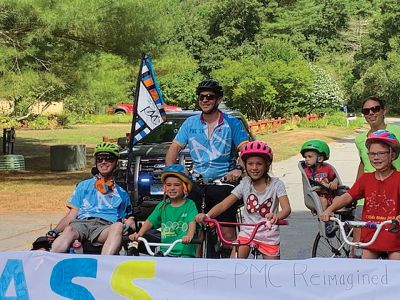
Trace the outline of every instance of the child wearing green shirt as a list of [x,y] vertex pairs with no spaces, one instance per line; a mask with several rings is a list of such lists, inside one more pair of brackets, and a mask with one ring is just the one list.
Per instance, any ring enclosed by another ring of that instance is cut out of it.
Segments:
[[[164,168],[161,174],[161,181],[163,182],[164,194],[164,200],[159,203],[138,232],[129,236],[130,240],[136,241],[152,228],[161,228],[161,242],[169,244],[173,243],[176,239],[182,239],[182,243],[178,243],[169,254],[169,256],[184,257],[196,257],[196,245],[190,243],[194,236],[196,231],[196,223],[194,219],[198,212],[195,203],[186,197],[190,191],[192,186],[192,180],[186,175],[184,166],[178,164],[174,164]],[[165,251],[168,247],[161,247],[161,252]]]

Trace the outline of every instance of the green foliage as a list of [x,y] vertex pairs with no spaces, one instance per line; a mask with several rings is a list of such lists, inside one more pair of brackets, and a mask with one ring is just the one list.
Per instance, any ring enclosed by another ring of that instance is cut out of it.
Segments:
[[386,105],[390,112],[395,113],[400,113],[399,98],[399,91],[400,59],[399,55],[400,45],[400,7],[397,1],[393,0],[379,1],[379,9],[370,25],[370,32],[362,41],[362,49],[355,57],[355,65],[353,71],[357,80],[354,85],[352,91],[352,106],[359,108],[362,100],[365,96],[377,95],[386,101]]
[[[313,121],[308,121],[305,119],[301,119],[300,124],[299,122],[298,127],[303,128],[322,128],[343,127],[347,127],[347,125],[346,116],[343,112],[337,112],[333,114],[328,114],[317,120]],[[349,126],[348,127],[350,128],[357,128],[361,127],[364,122],[365,121],[361,118],[356,118],[358,119],[348,121]]]
[[163,48],[163,54],[161,58],[154,60],[154,64],[157,66],[156,71],[157,79],[160,85],[166,104],[177,105],[184,108],[193,108],[195,104],[194,99],[194,92],[197,85],[202,79],[202,75],[197,71],[198,67],[197,63],[183,46],[179,44],[169,45]]
[[343,94],[338,85],[323,69],[315,65],[310,65],[312,71],[314,74],[314,79],[312,92],[308,96],[308,105],[306,111],[308,113],[315,113],[319,114],[325,112],[331,112],[338,111],[342,105],[343,107],[344,101]]
[[336,110],[343,98],[351,98],[350,106],[358,110],[362,97],[373,94],[386,99],[390,113],[400,113],[399,97],[400,7],[397,0],[167,0],[160,1],[142,0],[89,0],[85,1],[3,0],[0,5],[0,99],[12,101],[15,108],[13,116],[27,116],[33,106],[39,103],[63,102],[66,112],[82,117],[87,114],[102,113],[107,106],[119,102],[129,102],[135,85],[139,59],[143,51],[152,56],[159,83],[167,103],[192,108],[195,87],[202,78],[213,76],[224,84],[227,104],[255,118],[315,112],[325,113]]
[[0,129],[2,130],[4,128],[9,128],[13,127],[15,128],[19,128],[21,124],[14,118],[6,116],[1,116],[0,114]]
[[221,81],[226,90],[226,94],[225,99],[228,106],[245,112],[250,119],[260,119],[281,116],[286,116],[298,113],[304,114],[303,108],[311,88],[313,77],[306,61],[298,54],[296,60],[295,49],[289,44],[273,40],[265,40],[265,45],[262,49],[260,56],[253,56],[237,61],[233,61],[226,58],[223,62],[223,68],[212,72],[212,76]]

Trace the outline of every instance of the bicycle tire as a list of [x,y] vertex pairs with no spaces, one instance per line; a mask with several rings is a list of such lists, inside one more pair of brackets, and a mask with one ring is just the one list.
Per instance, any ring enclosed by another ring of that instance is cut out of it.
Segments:
[[[345,258],[349,257],[350,253],[350,246],[344,243],[339,230],[336,230],[334,237],[328,238],[320,235],[320,233],[318,232],[314,241],[312,252],[312,257],[340,257]],[[343,247],[339,247],[343,245]]]

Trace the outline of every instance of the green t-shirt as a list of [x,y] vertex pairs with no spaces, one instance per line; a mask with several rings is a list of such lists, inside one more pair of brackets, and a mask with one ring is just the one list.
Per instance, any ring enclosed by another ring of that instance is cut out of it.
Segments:
[[[358,149],[360,158],[364,165],[364,172],[374,172],[375,170],[371,164],[368,157],[368,151],[365,145],[365,144],[367,137],[368,132],[363,132],[356,136],[355,141],[357,149]],[[394,134],[399,140],[400,136],[400,126],[392,124],[387,124],[386,126],[386,130],[387,130]],[[393,162],[394,167],[398,170],[400,171],[400,157]]]
[[[178,207],[171,206],[169,198],[167,198],[159,203],[148,218],[148,221],[153,224],[153,228],[161,228],[161,243],[172,243],[176,240],[181,238],[187,234],[189,223],[193,221],[198,212],[195,204],[192,200],[185,198],[185,202]],[[169,254],[172,256],[183,256],[196,257],[196,244],[184,244],[178,243]],[[162,252],[166,251],[169,247],[160,247]]]
[[[355,143],[359,153],[360,158],[364,165],[364,172],[366,173],[373,172],[376,170],[375,169],[370,162],[368,156],[368,150],[365,145],[365,144],[367,137],[368,131],[358,134],[355,139]],[[400,126],[392,124],[387,124],[386,126],[386,130],[387,130],[394,134],[399,140],[400,136]],[[400,171],[400,157],[399,157],[394,161],[392,162],[393,166],[398,170]],[[365,199],[362,199],[358,200],[357,205],[363,205]]]

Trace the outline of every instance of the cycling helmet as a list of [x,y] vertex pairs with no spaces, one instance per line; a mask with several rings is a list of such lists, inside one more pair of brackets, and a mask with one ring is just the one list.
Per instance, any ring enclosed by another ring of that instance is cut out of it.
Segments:
[[301,153],[302,157],[306,151],[315,151],[320,154],[323,155],[324,159],[324,160],[328,160],[330,155],[330,151],[329,147],[326,142],[325,142],[321,140],[309,140],[302,145],[300,153]]
[[273,155],[272,150],[268,145],[261,141],[251,141],[246,144],[243,148],[240,154],[240,158],[244,161],[245,161],[251,156],[260,156],[266,158],[271,163],[273,159]]
[[119,155],[119,147],[116,143],[110,142],[102,142],[98,144],[97,144],[94,151],[94,156],[95,156],[102,153],[108,153],[113,155],[117,157],[118,159]]
[[166,178],[171,176],[176,177],[183,181],[187,186],[188,192],[191,190],[193,183],[192,181],[187,174],[185,167],[180,164],[173,164],[168,166],[167,166],[162,170],[161,175],[161,179],[162,183],[164,183]]
[[379,130],[369,134],[365,144],[368,149],[370,145],[370,144],[374,142],[377,142],[386,144],[391,147],[396,154],[395,159],[397,159],[399,155],[400,149],[399,142],[395,135],[392,133],[386,130]]
[[214,80],[209,79],[201,81],[196,89],[196,94],[199,95],[200,93],[200,92],[209,90],[210,91],[214,92],[218,97],[222,97],[223,95],[223,89],[219,82]]

